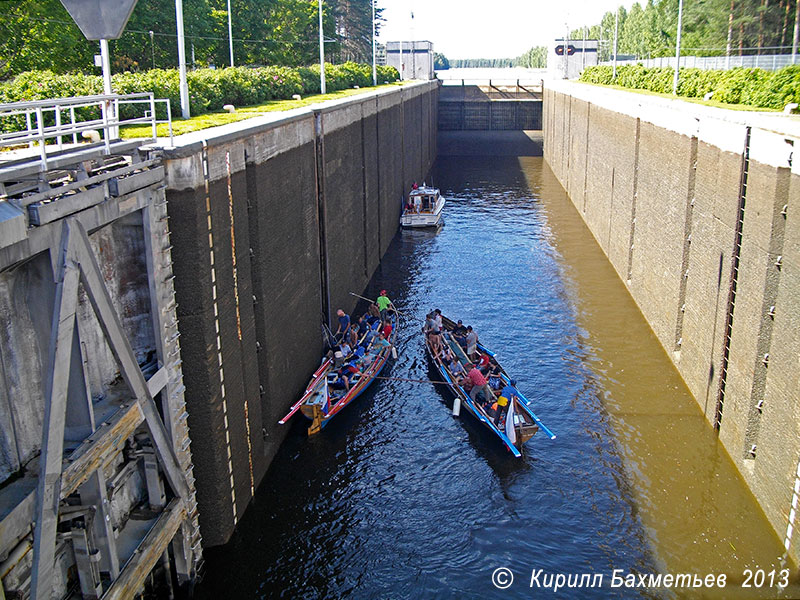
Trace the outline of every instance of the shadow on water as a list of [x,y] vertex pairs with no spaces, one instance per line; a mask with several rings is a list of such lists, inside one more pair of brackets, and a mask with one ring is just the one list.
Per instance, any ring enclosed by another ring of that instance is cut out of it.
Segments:
[[[431,176],[448,200],[445,226],[437,235],[398,234],[364,294],[373,297],[384,287],[407,316],[398,334],[399,358],[383,374],[395,378],[428,380],[429,366],[419,331],[425,314],[435,308],[474,327],[483,343],[495,350],[545,423],[559,436],[554,441],[539,433],[527,443],[524,458],[515,459],[470,418],[452,418],[452,395],[427,382],[378,381],[316,438],[305,437],[306,423],[295,422],[232,540],[224,547],[208,549],[206,577],[197,590],[198,598],[509,598],[551,594],[528,587],[533,569],[548,574],[603,574],[604,589],[581,589],[553,597],[596,598],[684,597],[667,590],[609,589],[612,569],[645,574],[659,571],[736,572],[741,563],[712,558],[729,541],[744,558],[775,551],[775,540],[763,519],[747,526],[738,515],[758,511],[685,390],[675,389],[680,381],[621,283],[603,265],[603,255],[540,158],[440,157]],[[516,577],[512,589],[500,590],[492,586],[492,572],[501,565]],[[695,542],[700,533],[713,543],[699,553]],[[735,518],[732,523],[708,504],[722,505]]]

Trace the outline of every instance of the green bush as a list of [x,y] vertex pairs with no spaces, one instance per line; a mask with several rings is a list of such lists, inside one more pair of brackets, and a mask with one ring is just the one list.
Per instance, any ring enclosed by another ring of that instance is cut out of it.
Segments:
[[745,68],[733,68],[723,74],[718,85],[714,91],[713,99],[720,102],[735,104],[749,104],[748,100],[754,95],[754,89],[759,84],[763,84],[769,78],[769,74],[762,70]]
[[800,65],[792,65],[774,72],[769,79],[760,88],[750,92],[750,96],[757,105],[771,108],[782,109],[789,103],[800,103]]
[[[719,102],[731,104],[743,104],[756,107],[782,109],[787,103],[800,102],[800,65],[793,65],[771,73],[761,69],[747,68],[738,68],[714,71],[691,68],[680,68],[678,95],[684,97],[701,98],[713,91],[712,99]],[[674,74],[674,70],[670,68],[646,68],[640,64],[622,66],[617,69],[617,79],[612,81],[613,77],[612,66],[597,66],[585,68],[579,79],[584,82],[607,85],[613,84],[634,89],[639,89],[662,93],[671,93]]]
[[[253,68],[241,67],[218,69],[198,69],[187,73],[190,98],[190,108],[193,115],[220,110],[226,104],[242,107],[274,100],[289,99],[295,94],[310,95],[320,93],[319,65],[295,68],[275,66]],[[12,80],[0,83],[0,103],[102,94],[103,90],[102,78],[94,75],[73,74],[57,75],[50,71],[31,71],[20,74]],[[169,99],[173,116],[180,115],[180,93],[179,74],[177,70],[152,69],[147,71],[118,73],[112,76],[113,89],[121,95],[139,92],[153,92],[156,99]],[[325,64],[326,91],[332,92],[357,86],[367,87],[372,85],[372,66],[348,62],[341,65]],[[400,76],[394,67],[378,66],[378,82],[394,81]],[[19,130],[25,126],[23,117],[0,122],[5,131]],[[123,105],[121,117],[128,118],[142,114],[142,109]],[[80,110],[81,118],[97,118],[100,111],[94,107]],[[163,103],[156,107],[159,120],[167,117]]]
[[613,83],[613,70],[611,66],[606,66],[593,66],[584,69],[580,77],[580,81],[596,84],[609,85]]
[[394,67],[385,65],[380,65],[376,67],[377,80],[379,85],[385,82],[390,83],[395,81],[399,79],[400,77],[398,70]]

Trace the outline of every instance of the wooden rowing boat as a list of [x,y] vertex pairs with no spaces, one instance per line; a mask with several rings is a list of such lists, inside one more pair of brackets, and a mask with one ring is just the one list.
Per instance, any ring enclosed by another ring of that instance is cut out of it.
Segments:
[[339,370],[332,355],[324,357],[322,363],[312,376],[301,398],[292,406],[287,414],[277,423],[285,425],[293,415],[300,412],[312,421],[308,429],[308,435],[317,434],[338,414],[365,390],[379,374],[392,354],[397,333],[397,318],[395,313],[389,313],[392,325],[392,331],[388,340],[388,345],[379,346],[377,331],[379,324],[373,329],[374,335],[372,341],[366,341],[367,333],[358,341],[365,350],[364,356],[359,358],[352,354],[344,358],[343,365],[356,361],[361,372],[352,376],[349,389],[335,390],[332,386],[337,379]]
[[[509,401],[507,413],[496,422],[495,415],[480,402],[473,401],[470,395],[460,381],[463,376],[455,376],[446,362],[442,360],[444,353],[435,351],[428,335],[423,332],[428,357],[438,376],[448,383],[454,397],[454,415],[459,415],[460,407],[464,407],[483,426],[494,434],[515,457],[521,457],[524,444],[540,429],[552,439],[556,437],[541,421],[531,409],[531,403],[519,390]],[[487,357],[500,385],[495,389],[487,383],[483,388],[483,393],[486,398],[497,399],[501,388],[510,384],[511,378],[497,360],[496,354],[478,343],[478,355]],[[463,347],[454,339],[453,332],[456,325],[452,320],[442,317],[443,331],[441,336],[443,344],[463,368],[472,362],[467,356]]]

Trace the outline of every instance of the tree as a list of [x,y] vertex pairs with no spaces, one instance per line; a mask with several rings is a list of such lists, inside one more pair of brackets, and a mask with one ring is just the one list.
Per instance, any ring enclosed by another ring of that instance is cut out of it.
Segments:
[[0,18],[0,79],[7,79],[23,71],[35,69],[50,69],[56,72],[64,72],[77,69],[89,70],[93,68],[93,55],[99,52],[98,42],[88,42],[58,0],[22,0],[18,2],[3,2]]
[[528,68],[546,68],[547,64],[547,48],[544,46],[537,46],[532,48],[516,59],[513,66],[518,66]]
[[446,70],[450,68],[449,60],[444,55],[440,53],[434,52],[434,70]]

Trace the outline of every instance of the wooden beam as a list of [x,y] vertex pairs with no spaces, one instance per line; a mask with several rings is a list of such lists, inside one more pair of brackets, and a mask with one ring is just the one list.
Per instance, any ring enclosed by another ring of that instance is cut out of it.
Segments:
[[[131,403],[115,413],[92,434],[91,438],[83,442],[66,460],[61,482],[61,499],[74,492],[91,474],[91,470],[96,463],[95,458],[98,454],[110,458],[123,448],[126,440],[145,419],[137,403]],[[0,553],[10,550],[8,543],[14,542],[30,530],[31,524],[35,521],[36,499],[36,488],[21,500],[0,522]],[[149,390],[160,389],[159,374],[163,369],[147,381]],[[26,480],[11,483],[11,486],[20,485]],[[101,452],[95,446],[105,448]]]
[[152,528],[141,542],[134,554],[122,571],[103,596],[103,600],[126,600],[134,597],[155,565],[161,558],[186,516],[182,501],[176,498],[169,503]]
[[48,373],[45,382],[43,433],[35,516],[34,551],[31,578],[31,599],[38,600],[49,598],[52,588],[56,533],[60,495],[67,396],[72,347],[78,295],[79,271],[75,256],[74,232],[69,221],[64,221],[58,249],[59,255],[59,267],[56,273],[56,291],[49,352]]
[[150,394],[153,397],[159,393],[168,383],[168,372],[166,367],[162,366],[147,382],[147,387]]
[[135,396],[144,416],[146,424],[156,452],[168,482],[177,496],[184,500],[188,499],[189,489],[164,426],[129,342],[123,330],[90,245],[87,233],[77,220],[70,219],[75,231],[75,250],[80,266],[80,277],[111,350],[120,368],[121,374],[126,383]]
[[101,468],[118,453],[122,450],[126,441],[144,420],[144,416],[138,403],[134,403],[122,408],[112,416],[110,420],[103,424],[78,447],[69,458],[61,479],[61,499],[77,490],[79,486],[87,480],[94,470]]

